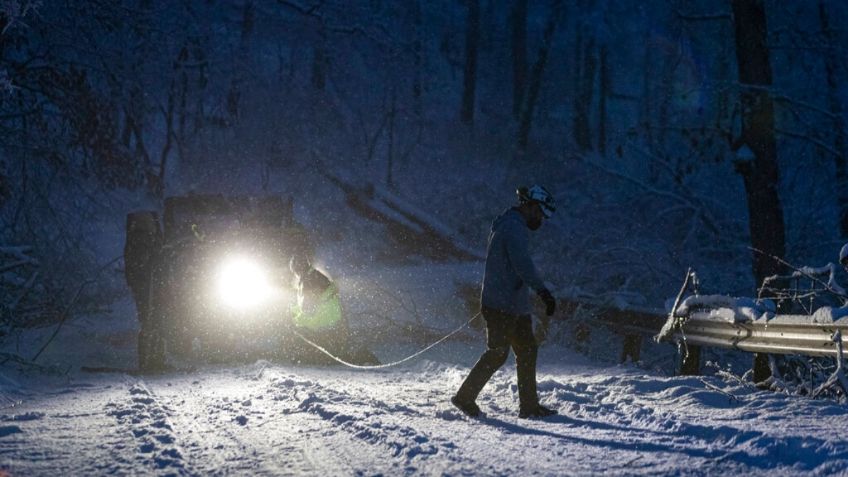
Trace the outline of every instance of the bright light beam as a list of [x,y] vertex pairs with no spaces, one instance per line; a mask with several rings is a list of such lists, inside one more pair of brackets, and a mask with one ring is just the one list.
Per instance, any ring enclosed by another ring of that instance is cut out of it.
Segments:
[[266,301],[270,296],[272,290],[267,276],[263,268],[254,261],[243,257],[234,257],[223,263],[218,274],[218,291],[222,302],[228,306],[240,309],[246,309],[254,307]]

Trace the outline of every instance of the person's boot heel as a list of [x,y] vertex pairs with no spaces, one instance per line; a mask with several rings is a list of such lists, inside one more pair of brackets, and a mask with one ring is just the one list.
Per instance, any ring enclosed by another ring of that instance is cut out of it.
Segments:
[[461,411],[465,414],[471,417],[479,417],[481,413],[480,409],[474,401],[463,400],[459,397],[455,395],[451,399],[451,403]]
[[537,406],[527,409],[521,409],[519,413],[519,418],[540,418],[558,414],[558,411],[543,406],[539,404],[535,405]]

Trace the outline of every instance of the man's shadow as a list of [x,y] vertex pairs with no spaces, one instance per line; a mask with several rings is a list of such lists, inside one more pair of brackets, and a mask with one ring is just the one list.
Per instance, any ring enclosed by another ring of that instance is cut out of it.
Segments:
[[[817,449],[812,455],[803,455],[793,452],[759,455],[753,455],[738,449],[739,445],[729,445],[724,449],[719,448],[707,449],[695,448],[682,445],[669,445],[651,442],[649,436],[635,442],[631,440],[627,442],[600,438],[596,439],[560,433],[512,422],[508,422],[494,417],[483,416],[479,421],[483,424],[498,428],[509,434],[536,435],[606,449],[626,451],[682,454],[693,457],[698,457],[718,462],[727,460],[748,466],[765,469],[770,469],[782,465],[793,465],[803,462],[805,468],[812,469],[829,459],[840,457],[828,455],[822,446],[826,442],[813,438],[806,438],[808,444],[815,444],[809,441],[819,441],[819,445],[805,446],[808,450]],[[571,418],[563,415],[557,415],[536,421],[548,424],[559,424],[572,429],[587,428],[601,430],[610,430],[631,433],[638,431],[641,437],[646,434],[663,435],[667,438],[678,435],[682,436],[686,434],[625,427],[602,423]],[[736,430],[737,442],[763,437],[763,432]],[[708,440],[700,433],[691,433],[691,438]],[[725,435],[732,428],[713,429]]]

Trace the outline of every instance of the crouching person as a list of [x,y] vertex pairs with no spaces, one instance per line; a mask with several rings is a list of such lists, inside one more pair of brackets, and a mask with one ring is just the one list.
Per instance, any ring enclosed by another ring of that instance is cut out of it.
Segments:
[[528,251],[528,229],[535,231],[542,225],[543,219],[550,218],[555,209],[554,197],[544,188],[538,185],[528,188],[518,188],[518,205],[507,210],[494,220],[489,237],[481,300],[482,306],[481,313],[486,322],[487,338],[487,349],[472,369],[451,402],[464,413],[473,417],[479,416],[480,410],[475,401],[482,389],[496,371],[506,362],[511,348],[515,354],[520,405],[519,418],[542,417],[557,414],[555,410],[544,407],[538,401],[536,377],[537,344],[533,333],[528,288],[533,289],[545,303],[547,316],[554,314],[556,302],[539,276]]
[[[299,333],[337,358],[360,365],[372,365],[379,364],[377,358],[364,347],[356,346],[351,338],[347,321],[343,314],[338,287],[332,280],[301,257],[293,257],[290,266],[295,275],[297,298],[292,315],[293,325]],[[294,361],[320,364],[331,364],[334,360],[308,343],[300,343],[290,349],[295,354],[291,357]]]

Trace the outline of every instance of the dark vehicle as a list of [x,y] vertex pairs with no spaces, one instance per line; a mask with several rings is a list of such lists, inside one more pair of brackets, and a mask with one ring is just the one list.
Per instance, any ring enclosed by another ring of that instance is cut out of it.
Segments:
[[[188,195],[166,198],[162,232],[156,212],[136,212],[128,215],[125,254],[127,279],[137,304],[142,329],[139,338],[139,363],[141,368],[156,368],[164,365],[166,356],[179,360],[197,358],[214,361],[262,357],[277,358],[297,362],[324,363],[328,358],[298,337],[300,333],[343,359],[361,362],[376,362],[374,356],[363,350],[351,351],[347,321],[341,311],[335,286],[329,278],[312,267],[312,247],[302,227],[293,220],[292,203],[277,196]],[[318,305],[325,315],[315,320],[303,310],[313,308],[318,297],[326,302]],[[319,285],[322,290],[309,290]]]

